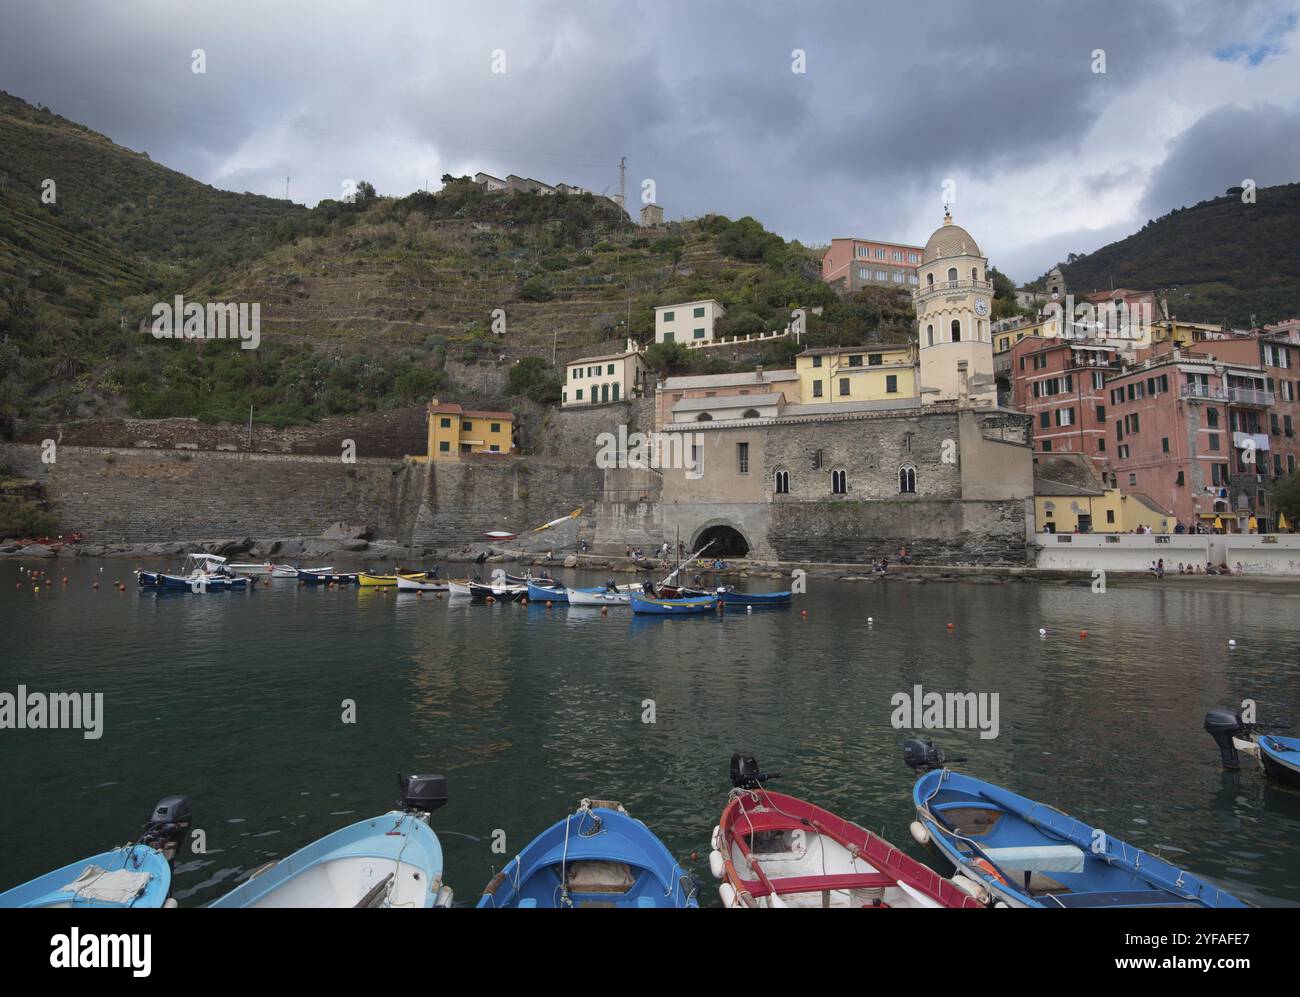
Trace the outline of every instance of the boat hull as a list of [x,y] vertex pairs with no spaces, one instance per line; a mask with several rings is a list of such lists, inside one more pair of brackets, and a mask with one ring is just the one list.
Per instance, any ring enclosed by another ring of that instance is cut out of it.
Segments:
[[350,585],[359,583],[359,573],[342,573],[320,572],[298,569],[298,579],[308,585],[323,584]]
[[760,607],[789,605],[793,596],[791,591],[765,593],[747,593],[730,590],[725,590],[720,593],[721,602],[725,605],[730,605]]
[[616,804],[594,802],[553,825],[528,844],[486,887],[477,907],[566,908],[596,907],[631,908],[698,908],[695,883],[651,830]]
[[718,595],[673,599],[655,599],[632,592],[630,596],[631,607],[634,613],[648,615],[670,615],[674,616],[709,613],[715,611],[719,603]]
[[256,584],[257,578],[243,577],[215,576],[189,577],[157,572],[140,571],[137,575],[140,588],[154,588],[179,591],[210,592],[244,590],[251,588]]
[[425,819],[413,814],[395,811],[340,829],[295,852],[212,903],[210,907],[327,908],[369,906],[400,908],[426,908],[450,905],[451,891],[442,885],[443,859],[440,843]]
[[415,578],[404,578],[397,579],[396,586],[399,593],[414,592],[443,592],[448,591],[448,583]]
[[1291,787],[1300,788],[1300,738],[1269,735],[1262,735],[1257,738],[1260,760],[1267,774],[1282,783]]
[[565,590],[568,602],[573,606],[582,606],[625,607],[629,605],[631,597],[629,593],[605,588],[601,588],[595,591],[569,588]]
[[966,877],[982,885],[995,898],[1012,907],[1134,908],[1139,907],[1242,907],[1246,904],[1210,883],[1046,805],[1019,796],[993,784],[946,769],[928,771],[917,780],[912,793],[919,821],[929,842]]
[[[111,850],[69,864],[0,894],[0,908],[160,908],[167,904],[171,881],[171,867],[164,855],[148,845],[136,844]],[[148,877],[138,892],[128,897],[113,898],[97,894],[92,886],[79,889],[68,889],[89,866],[96,866],[110,873],[124,871]]]

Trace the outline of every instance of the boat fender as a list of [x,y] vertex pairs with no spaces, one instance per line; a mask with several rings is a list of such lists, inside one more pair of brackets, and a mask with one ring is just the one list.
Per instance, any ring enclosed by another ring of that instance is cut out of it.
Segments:
[[769,907],[774,908],[789,908],[790,905],[785,901],[776,893],[769,894]]
[[736,906],[736,894],[734,889],[730,883],[724,882],[719,887],[719,896],[722,901],[724,908],[732,908]]
[[982,904],[988,904],[990,897],[988,890],[981,884],[959,873],[952,877],[951,882],[957,889],[976,900]]
[[715,849],[710,852],[709,861],[710,871],[714,878],[718,880],[723,879],[725,869],[723,857],[720,851]]
[[912,821],[909,828],[911,835],[916,843],[923,845],[929,844],[930,836],[928,831],[920,821]]
[[720,825],[715,825],[711,837],[711,847],[721,853],[723,845],[723,837]]

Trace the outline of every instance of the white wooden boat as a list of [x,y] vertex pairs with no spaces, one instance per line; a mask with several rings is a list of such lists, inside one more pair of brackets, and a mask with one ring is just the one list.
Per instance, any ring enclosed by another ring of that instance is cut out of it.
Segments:
[[226,563],[227,570],[237,575],[256,576],[270,576],[272,569],[272,565],[268,562],[263,563]]
[[[272,578],[284,578],[297,579],[299,570],[296,566],[284,564],[272,564],[270,573]],[[333,566],[325,566],[312,568],[302,569],[312,573],[323,574],[328,574],[334,571]]]
[[471,582],[467,579],[460,580],[447,580],[447,589],[450,597],[456,597],[469,598],[473,596],[470,588]]
[[626,591],[603,589],[598,592],[592,592],[569,588],[565,590],[570,604],[574,606],[630,606],[630,594]]
[[399,576],[396,583],[398,593],[409,592],[445,592],[449,590],[448,582],[428,579],[411,578]]

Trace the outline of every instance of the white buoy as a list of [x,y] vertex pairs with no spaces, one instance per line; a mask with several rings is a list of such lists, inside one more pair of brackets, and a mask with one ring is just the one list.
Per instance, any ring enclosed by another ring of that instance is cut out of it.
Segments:
[[711,837],[711,847],[715,850],[722,851],[723,845],[723,839],[720,825],[715,825]]
[[950,880],[955,887],[983,904],[988,904],[990,897],[989,892],[983,885],[972,880],[958,872]]
[[747,606],[746,608],[747,614],[752,614],[752,611],[753,607],[751,606]]
[[918,821],[912,821],[909,828],[911,835],[916,842],[921,845],[926,845],[930,839],[929,831]]
[[726,908],[731,908],[735,906],[736,895],[734,889],[730,883],[724,882],[719,887],[719,895],[723,905]]
[[1046,637],[1047,632],[1044,628],[1040,628],[1038,632],[1040,637]]
[[723,856],[719,851],[715,849],[710,852],[709,860],[710,870],[715,879],[722,880],[724,875],[725,870]]
[[873,617],[868,616],[867,621],[869,625],[873,624],[874,620]]
[[1229,639],[1228,643],[1229,647],[1235,647],[1236,643],[1235,639]]

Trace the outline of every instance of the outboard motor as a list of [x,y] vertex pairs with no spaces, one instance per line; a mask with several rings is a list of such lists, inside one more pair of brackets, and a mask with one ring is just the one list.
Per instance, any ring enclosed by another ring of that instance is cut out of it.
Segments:
[[642,583],[643,592],[652,598],[655,597],[656,593],[653,583],[649,581],[646,581]]
[[141,839],[143,843],[160,851],[169,862],[173,860],[182,840],[192,825],[192,808],[190,799],[182,796],[169,796],[158,802],[147,820]]
[[606,592],[617,592],[617,584],[614,578],[608,578],[605,586]]
[[399,777],[400,796],[398,804],[406,810],[427,814],[431,813],[445,805],[448,799],[446,776],[438,775],[413,775]]
[[904,762],[918,777],[922,774],[931,770],[944,768],[947,761],[944,751],[927,738],[913,738],[905,741],[903,748]]
[[744,756],[738,752],[733,754],[730,765],[730,775],[733,788],[754,789],[762,789],[766,781],[780,777],[780,773],[762,773],[756,759],[752,756]]
[[1239,756],[1233,741],[1234,737],[1248,738],[1250,732],[1240,713],[1221,708],[1208,711],[1204,720],[1204,726],[1219,747],[1224,769],[1239,770]]

